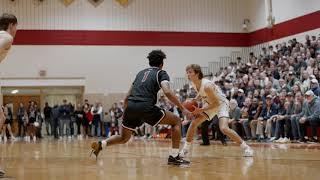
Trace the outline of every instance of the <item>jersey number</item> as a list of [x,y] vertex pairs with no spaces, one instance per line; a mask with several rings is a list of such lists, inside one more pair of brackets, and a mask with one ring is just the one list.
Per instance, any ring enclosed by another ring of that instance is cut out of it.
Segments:
[[151,71],[146,71],[144,74],[144,76],[141,82],[145,82],[150,72]]

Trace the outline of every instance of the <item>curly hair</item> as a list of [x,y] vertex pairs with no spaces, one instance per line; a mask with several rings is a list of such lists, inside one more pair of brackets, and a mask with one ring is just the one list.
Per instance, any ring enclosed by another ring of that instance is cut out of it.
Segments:
[[149,59],[149,65],[151,66],[160,67],[163,63],[163,59],[167,58],[166,57],[165,53],[163,51],[159,50],[154,50],[149,53],[147,58]]

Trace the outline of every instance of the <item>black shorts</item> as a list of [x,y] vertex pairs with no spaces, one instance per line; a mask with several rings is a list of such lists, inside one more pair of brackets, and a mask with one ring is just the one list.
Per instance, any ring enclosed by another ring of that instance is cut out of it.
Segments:
[[4,125],[5,124],[12,124],[12,120],[10,119],[5,119]]
[[122,126],[127,129],[135,131],[136,127],[140,127],[143,123],[147,123],[150,125],[154,126],[160,123],[160,122],[165,116],[165,111],[157,106],[154,105],[149,102],[145,102],[129,100],[127,108],[124,111]]

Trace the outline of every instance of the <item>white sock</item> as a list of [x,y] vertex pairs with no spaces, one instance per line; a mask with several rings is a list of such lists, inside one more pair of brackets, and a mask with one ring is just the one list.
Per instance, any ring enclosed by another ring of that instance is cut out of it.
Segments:
[[242,149],[245,149],[250,147],[245,143],[247,142],[243,141],[240,146]]
[[101,142],[102,144],[102,148],[106,147],[107,145],[107,141],[106,140],[102,140]]
[[184,144],[183,150],[184,149],[189,150],[191,145],[191,142],[187,142],[187,140]]
[[179,153],[179,149],[172,148],[170,154],[171,156],[176,157],[177,157]]

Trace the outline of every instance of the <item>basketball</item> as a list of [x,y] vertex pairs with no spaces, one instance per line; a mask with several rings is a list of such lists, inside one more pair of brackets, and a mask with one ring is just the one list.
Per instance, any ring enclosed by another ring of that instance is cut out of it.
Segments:
[[34,122],[34,126],[37,127],[41,126],[40,125],[39,122]]
[[191,112],[193,112],[195,110],[194,106],[197,107],[198,107],[198,103],[196,101],[192,100],[187,100],[183,102],[182,105]]

